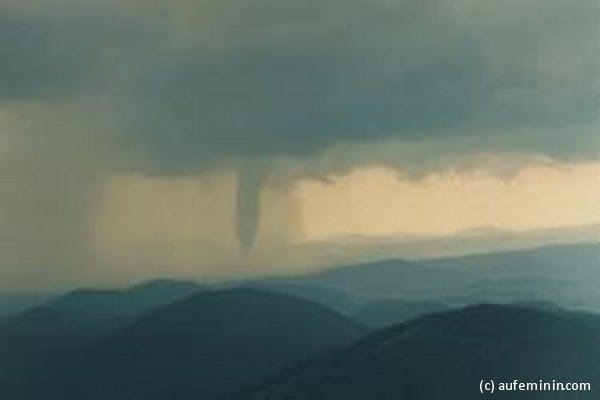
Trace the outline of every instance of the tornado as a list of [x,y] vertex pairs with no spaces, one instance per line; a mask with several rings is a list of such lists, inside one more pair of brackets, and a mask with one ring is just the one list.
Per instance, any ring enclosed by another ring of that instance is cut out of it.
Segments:
[[238,242],[244,256],[248,254],[255,242],[259,226],[261,210],[260,207],[260,195],[263,178],[263,172],[260,166],[250,162],[246,162],[239,166],[237,181],[236,206],[236,233]]

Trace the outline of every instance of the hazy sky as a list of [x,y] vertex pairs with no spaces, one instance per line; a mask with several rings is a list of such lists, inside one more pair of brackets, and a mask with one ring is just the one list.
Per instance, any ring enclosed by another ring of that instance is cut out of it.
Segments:
[[280,259],[290,245],[348,235],[383,236],[406,234],[442,235],[482,226],[518,230],[600,223],[600,3],[595,0],[311,0],[302,2],[283,0],[2,0],[0,8],[0,288],[28,288],[111,283],[157,275],[208,277],[238,275],[242,268],[254,268],[257,273],[286,270]]

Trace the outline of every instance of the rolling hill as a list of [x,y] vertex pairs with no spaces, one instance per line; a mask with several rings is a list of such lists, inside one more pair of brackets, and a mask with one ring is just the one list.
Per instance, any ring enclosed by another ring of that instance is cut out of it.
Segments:
[[388,299],[374,301],[363,304],[357,307],[355,311],[351,314],[354,319],[366,325],[376,328],[381,328],[392,325],[411,320],[421,316],[447,310],[451,307],[440,302],[417,301],[408,301],[396,299]]
[[75,372],[66,370],[61,377],[55,377],[48,381],[40,381],[33,385],[47,393],[52,392],[56,398],[65,398],[144,400],[164,399],[217,398],[233,390],[262,378],[293,361],[301,360],[350,343],[367,333],[365,327],[317,304],[285,295],[248,289],[233,289],[201,293],[152,312],[133,324],[125,327],[86,351],[77,355],[73,362]]
[[6,319],[0,326],[0,386],[5,382],[19,381],[37,376],[45,376],[48,369],[61,362],[65,356],[131,322],[150,310],[182,299],[202,289],[199,285],[191,282],[156,280],[122,290],[81,289],[73,291]]
[[562,307],[600,310],[600,243],[555,246],[526,250],[419,261],[387,260],[378,262],[337,267],[320,273],[288,279],[289,282],[340,291],[360,302],[394,298],[415,301],[432,301],[462,305],[486,302],[501,303],[512,303],[518,301],[544,301],[554,303]]
[[[512,306],[478,305],[460,310],[434,314],[375,333],[356,344],[334,353],[289,368],[278,376],[240,393],[237,399],[252,400],[327,400],[331,399],[360,400],[364,399],[463,400],[483,398],[478,388],[482,379],[507,382],[517,379],[521,382],[588,382],[596,389],[600,383],[600,321],[599,316],[576,313],[555,313]],[[518,399],[596,399],[598,393],[533,392],[523,393],[497,393],[492,397]]]

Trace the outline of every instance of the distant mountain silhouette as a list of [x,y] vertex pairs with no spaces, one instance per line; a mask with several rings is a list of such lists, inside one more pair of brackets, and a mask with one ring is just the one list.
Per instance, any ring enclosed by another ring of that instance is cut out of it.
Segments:
[[516,301],[551,302],[561,307],[600,310],[600,243],[546,247],[536,249],[431,260],[414,261],[390,260],[372,263],[338,267],[316,274],[287,280],[293,283],[316,286],[344,292],[359,302],[363,302],[387,298],[396,298],[414,301],[433,301],[454,304],[469,304],[485,302],[502,303],[512,303]]
[[[423,399],[466,400],[480,397],[478,380],[489,377],[498,380],[560,380],[593,381],[599,377],[600,322],[596,316],[567,309],[600,310],[600,244],[584,244],[414,262],[395,260],[341,267],[312,275],[237,283],[251,288],[209,290],[194,283],[160,280],[121,290],[77,290],[3,320],[0,326],[0,399],[21,400],[89,400],[229,399],[233,392],[243,393],[241,399]],[[544,396],[530,393],[520,398],[574,398],[543,392]],[[468,307],[455,312],[446,310],[482,302],[507,304]],[[353,345],[358,338],[399,321],[408,321],[382,330]],[[250,384],[254,389],[241,389]]]
[[351,316],[356,320],[366,325],[379,328],[397,324],[403,322],[425,315],[447,310],[451,307],[445,304],[437,302],[417,301],[410,301],[389,299],[387,300],[380,300],[369,302],[357,307]]
[[[81,355],[79,373],[74,374],[72,383],[66,379],[62,384],[70,393],[57,392],[56,398],[68,396],[79,399],[121,399],[125,400],[184,399],[213,399],[243,385],[253,382],[294,361],[301,360],[350,343],[367,333],[365,327],[317,304],[285,295],[248,289],[227,290],[201,293],[153,312],[131,325],[124,328]],[[51,384],[38,383],[39,387],[47,387]]]
[[524,382],[555,381],[570,382],[591,382],[592,393],[539,392],[519,393],[496,393],[488,398],[535,399],[597,399],[600,375],[600,317],[576,313],[555,313],[510,306],[482,305],[428,316],[375,333],[356,344],[339,351],[297,365],[251,389],[244,390],[236,398],[242,400],[328,400],[333,399],[356,400],[370,399],[453,400],[484,399],[479,390],[480,379],[494,379],[495,383],[517,380]]
[[519,301],[511,304],[518,307],[526,308],[530,308],[545,311],[562,313],[563,312],[570,312],[563,308],[556,305],[556,304],[546,301]]
[[312,264],[321,265],[337,265],[355,263],[364,263],[387,259],[408,259],[445,258],[475,254],[505,252],[551,246],[596,242],[600,242],[600,224],[521,231],[504,230],[488,226],[481,226],[441,236],[399,234],[395,236],[385,236],[379,237],[355,235],[335,237],[322,241],[304,243],[291,249],[291,253],[300,254]]
[[44,292],[32,292],[30,293],[24,292],[22,293],[4,294],[0,294],[0,323],[10,317],[35,306],[45,302],[53,296]]
[[241,287],[255,288],[259,290],[287,294],[291,296],[313,301],[329,308],[347,315],[352,314],[358,305],[353,298],[348,295],[344,291],[330,288],[293,283],[267,279],[256,282],[243,284]]
[[105,317],[124,317],[139,314],[159,306],[177,301],[203,289],[203,286],[191,281],[180,281],[164,279],[159,279],[143,283],[123,290],[79,289],[61,296],[46,304],[47,307],[60,310],[64,312],[85,312],[92,318]]
[[184,298],[200,290],[201,286],[191,282],[156,280],[123,290],[110,290],[82,289],[73,291],[7,319],[0,326],[0,399],[3,382],[10,382],[33,377],[45,377],[48,372],[48,366],[62,363],[64,357],[95,340],[98,340],[118,328],[134,320],[150,310]]
[[261,290],[287,294],[292,296],[306,299],[321,304],[365,325],[374,328],[379,328],[407,321],[430,313],[448,310],[451,306],[442,302],[428,301],[416,301],[393,298],[384,298],[371,301],[365,301],[361,302],[353,298],[340,289],[284,282],[266,280],[240,286],[254,288]]

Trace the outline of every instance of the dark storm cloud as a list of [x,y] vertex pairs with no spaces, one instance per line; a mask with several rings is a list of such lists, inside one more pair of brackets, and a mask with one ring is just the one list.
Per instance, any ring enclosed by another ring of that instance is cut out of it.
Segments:
[[1,0],[0,7],[0,212],[1,282],[6,286],[39,285],[40,272],[58,284],[103,271],[80,266],[94,264],[93,237],[95,210],[108,181],[121,173],[188,174],[223,166],[239,170],[237,235],[244,248],[252,245],[260,217],[258,185],[310,175],[319,177],[367,164],[388,164],[418,172],[452,166],[459,156],[482,153],[519,153],[504,161],[520,166],[529,155],[577,159],[600,159],[599,117],[600,69],[600,4],[595,0],[311,0]]
[[[391,139],[410,140],[471,134],[485,148],[501,141],[506,149],[572,156],[589,150],[591,129],[570,130],[569,137],[558,132],[574,126],[597,126],[599,95],[597,2],[589,0],[570,2],[560,0],[519,2],[437,1],[313,1],[301,4],[289,1],[161,2],[164,10],[148,16],[142,11],[124,20],[117,5],[112,10],[129,29],[117,36],[110,15],[95,19],[91,29],[79,20],[55,23],[32,20],[16,22],[0,21],[4,64],[0,67],[1,97],[36,97],[48,92],[73,92],[93,75],[114,98],[115,142],[137,153],[144,162],[132,168],[171,172],[199,169],[216,160],[251,155],[309,155],[335,144]],[[516,129],[536,129],[537,137],[522,138],[509,134]],[[171,26],[157,35],[146,34],[152,24],[156,27]],[[485,138],[505,134],[506,141]]]
[[37,23],[20,21],[0,20],[0,57],[2,61],[0,65],[0,77],[2,84],[0,88],[0,97],[7,99],[16,98],[26,98],[45,95],[55,92],[63,93],[76,87],[88,73],[95,58],[95,46],[79,37],[80,30],[62,29],[54,24],[38,21]]
[[[335,54],[331,52],[300,54],[296,51],[283,50],[275,54],[232,55],[214,65],[197,60],[188,65],[177,65],[176,71],[160,72],[152,76],[152,84],[144,80],[139,91],[142,101],[134,103],[133,108],[142,108],[132,116],[141,117],[139,131],[154,139],[149,142],[157,150],[172,149],[175,156],[189,152],[190,159],[199,154],[216,152],[224,155],[255,154],[307,154],[338,142],[372,140],[393,135],[408,137],[454,129],[471,120],[471,112],[479,109],[486,91],[481,82],[482,67],[477,56],[468,49],[462,49],[460,54],[442,57],[428,65],[408,67],[404,64],[390,66],[389,70],[372,76],[361,71],[361,65],[375,60],[364,60],[361,54]],[[452,93],[462,93],[455,98]]]
[[84,90],[86,85],[102,73],[101,68],[104,61],[104,53],[109,46],[118,44],[117,27],[90,20],[38,20],[0,19],[0,83],[0,99],[5,101],[34,99],[38,98],[62,96]]
[[[487,150],[521,150],[563,156],[575,156],[588,151],[595,132],[583,129],[566,132],[572,125],[596,126],[600,104],[597,49],[598,26],[594,21],[599,14],[596,2],[529,2],[521,8],[514,2],[506,2],[505,15],[494,17],[495,9],[478,2],[459,2],[466,10],[435,2],[352,2],[328,1],[295,8],[290,2],[257,1],[226,10],[212,40],[192,41],[183,53],[168,53],[134,80],[135,100],[128,100],[131,130],[142,138],[152,164],[184,170],[213,155],[222,156],[285,154],[300,155],[313,154],[331,145],[346,142],[367,142],[385,138],[409,140],[471,134]],[[510,132],[521,129],[537,130],[536,136],[520,138]],[[505,141],[497,140],[496,135],[506,135]]]

